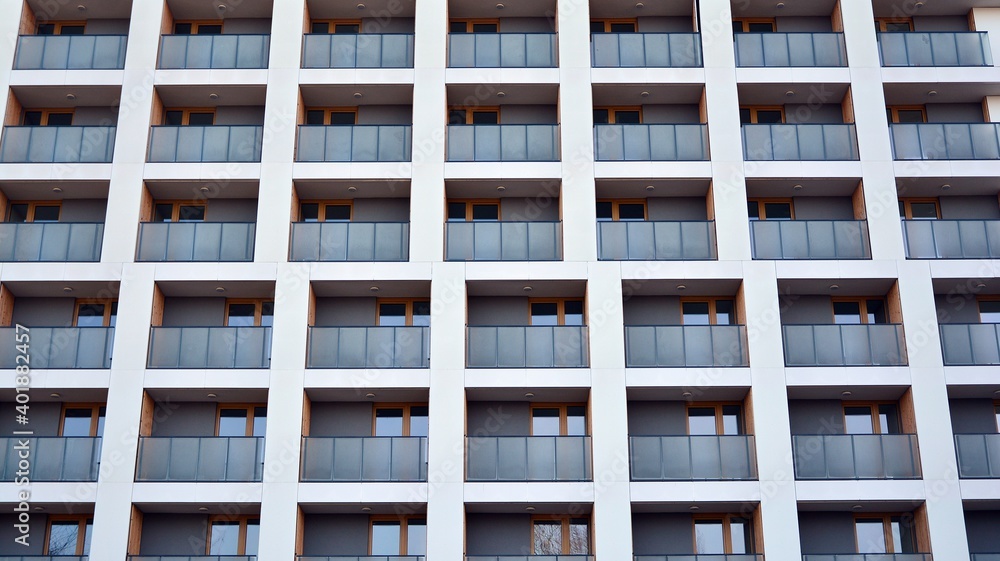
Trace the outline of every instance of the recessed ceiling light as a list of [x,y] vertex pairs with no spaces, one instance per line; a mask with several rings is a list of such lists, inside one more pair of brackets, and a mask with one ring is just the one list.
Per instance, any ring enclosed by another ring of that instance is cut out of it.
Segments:
[[533,290],[534,289],[530,286],[525,286],[521,289],[525,292],[529,292]]
[[354,92],[353,95],[353,97],[357,99],[361,99],[363,97],[363,93],[361,92]]
[[73,288],[69,286],[65,286],[64,288],[63,286],[63,291],[67,293],[73,292],[74,290]]
[[638,2],[635,4],[635,8],[638,9],[643,9],[644,7],[644,3],[640,2]]
[[677,290],[686,290],[686,285],[682,284],[678,284],[676,287]]
[[369,288],[370,292],[377,292],[381,289],[377,286],[372,286]]
[[532,392],[526,392],[524,395],[525,398],[530,399],[535,397],[535,394]]
[[688,391],[683,391],[681,395],[684,399],[689,399],[693,397],[693,396],[692,392]]
[[217,398],[217,394],[215,393],[208,393],[207,392],[206,397],[213,399]]
[[364,506],[366,507],[362,507],[361,510],[363,512],[370,512],[372,511],[371,507],[370,507]]
[[54,392],[52,393],[50,393],[50,397],[53,398],[60,398],[61,396],[61,394]]
[[495,9],[501,10],[505,8],[505,5],[502,3],[497,3],[495,7],[497,8]]
[[928,96],[933,97],[937,95],[939,93],[935,90],[931,90],[927,92],[927,94]]
[[785,3],[783,2],[779,2],[774,6],[778,9],[782,9],[785,7]]
[[975,288],[980,289],[986,288],[986,284],[980,281],[975,284]]
[[528,506],[524,509],[528,512],[533,512],[535,511],[535,507],[531,506]]
[[198,506],[198,511],[205,512],[209,510],[208,507],[204,506],[200,506],[199,508]]
[[642,91],[640,94],[641,97],[645,98],[649,97],[650,93],[647,91]]
[[847,397],[851,397],[853,395],[852,391],[846,390],[841,392],[841,396],[845,398]]
[[367,392],[369,393],[366,393],[365,397],[369,399],[376,397],[376,394],[372,392]]
[[357,187],[352,185],[353,186],[348,186],[347,190],[350,192],[355,192],[357,191]]
[[217,8],[219,11],[223,11],[227,10],[227,5],[223,4],[219,4],[217,7]]
[[215,288],[215,291],[219,293],[222,293],[226,291],[226,288],[221,286],[219,286]]
[[366,5],[362,3],[358,3],[356,6],[356,7],[358,10],[362,10],[366,9]]
[[841,287],[837,284],[832,284],[828,286],[830,290],[837,290]]
[[924,7],[924,2],[919,2],[919,1],[914,4],[915,8],[919,9],[923,7]]
[[502,192],[506,190],[506,187],[502,185],[498,185],[496,188],[496,189],[498,192]]
[[647,185],[645,188],[646,191],[649,192],[656,190],[654,185]]
[[496,97],[500,98],[504,98],[506,95],[507,94],[503,91],[499,91],[496,93]]
[[82,12],[87,10],[87,6],[82,4],[81,4],[76,7],[78,11],[80,11]]
[[796,93],[794,90],[787,90],[785,93],[786,97],[791,97],[797,94]]
[[66,97],[66,99],[71,101],[77,99],[77,97],[75,94],[71,93],[67,93],[65,97]]
[[40,506],[35,506],[34,509],[36,511],[44,511],[44,507]]
[[209,99],[215,100],[219,99],[219,94],[213,92],[208,95]]
[[689,511],[694,512],[700,510],[700,507],[696,505],[692,505],[689,507]]
[[801,191],[803,188],[804,187],[800,184],[797,184],[793,185],[793,190],[797,191]]
[[1000,395],[1000,389],[996,390],[993,393],[995,396]]
[[57,186],[52,188],[52,192],[56,193],[60,193],[64,190],[60,187]]
[[942,190],[946,191],[951,189],[951,185],[949,184],[943,184],[941,187]]
[[856,504],[851,507],[853,511],[859,511],[863,509],[863,506],[860,504]]
[[207,186],[202,186],[198,189],[202,192],[207,192],[211,189]]

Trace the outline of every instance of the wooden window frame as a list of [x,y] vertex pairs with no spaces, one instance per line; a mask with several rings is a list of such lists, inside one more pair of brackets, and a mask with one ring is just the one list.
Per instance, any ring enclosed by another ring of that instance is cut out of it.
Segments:
[[[859,303],[859,308],[861,321],[861,325],[876,325],[868,323],[868,319],[867,300],[879,300],[883,302],[885,312],[887,321],[889,318],[889,300],[884,296],[843,296],[841,297],[831,297],[831,317],[834,321],[836,314],[835,312],[834,303],[841,302],[846,302]],[[891,323],[889,320],[887,324]]]
[[529,407],[529,436],[533,436],[533,412],[537,409],[559,409],[559,426],[560,436],[568,436],[568,408],[573,407],[583,407],[585,411],[584,420],[588,436],[590,432],[590,426],[589,422],[590,418],[589,412],[586,403],[531,403]]
[[44,21],[35,25],[36,35],[42,25],[54,25],[53,35],[62,35],[62,27],[81,26],[86,30],[86,20],[80,20],[78,21]]
[[616,222],[620,221],[620,205],[625,204],[642,204],[644,212],[643,217],[644,222],[649,220],[648,213],[648,201],[645,199],[597,199],[597,203],[610,203],[612,206],[612,216],[611,221]]
[[738,22],[742,24],[743,33],[750,33],[749,28],[751,24],[770,23],[773,32],[776,32],[776,18],[758,17],[734,17],[732,21],[736,24]]
[[[842,401],[841,407],[842,421],[846,430],[846,408],[861,408],[868,407],[870,410],[874,435],[879,435],[892,434],[884,432],[885,428],[881,426],[880,414],[878,408],[883,405],[891,405],[896,407],[899,424],[902,425],[902,418],[901,403],[892,401]],[[906,432],[901,430],[904,434]]]
[[[358,125],[358,116],[359,108],[354,106],[345,106],[343,107],[310,107],[306,108],[306,115],[312,111],[323,111],[324,115],[323,120],[323,126],[331,126],[331,115],[335,113],[340,113],[344,114],[351,113],[354,117],[354,125]],[[316,127],[320,125],[312,125]],[[340,125],[343,126],[350,126],[348,125]]]
[[[368,526],[368,556],[372,555],[373,543],[373,529],[376,522],[390,521],[399,523],[400,537],[400,556],[406,556],[408,547],[408,526],[412,520],[423,520],[426,526],[426,514],[420,514],[418,515],[370,515]],[[393,558],[393,555],[388,556]]]
[[414,304],[418,302],[430,302],[430,298],[416,297],[418,298],[376,298],[375,320],[375,326],[380,326],[380,308],[382,304],[406,304],[406,326],[413,326],[413,312]]
[[15,205],[28,205],[25,223],[32,223],[35,219],[35,211],[38,206],[44,206],[49,207],[54,206],[59,207],[61,217],[61,207],[62,201],[47,200],[29,200],[27,201],[9,201],[7,204],[7,211],[4,217],[6,221],[10,221],[10,216],[12,209],[11,207]]
[[212,535],[212,529],[215,522],[227,522],[231,523],[235,522],[239,524],[239,533],[237,547],[237,555],[245,555],[249,521],[254,520],[260,525],[260,515],[234,515],[221,514],[209,516],[205,551],[207,555],[211,555]]
[[216,108],[210,107],[205,108],[189,107],[173,107],[163,109],[163,122],[166,122],[167,113],[179,111],[182,112],[182,116],[181,125],[172,125],[175,126],[189,126],[190,116],[193,113],[211,113],[213,116],[213,126],[217,116],[217,112]]
[[76,299],[74,306],[73,326],[78,326],[79,310],[82,305],[100,304],[105,306],[104,316],[103,321],[104,327],[110,327],[110,319],[112,315],[112,305],[118,302],[118,300],[114,298],[109,299],[91,298]]
[[638,32],[638,23],[637,18],[591,18],[591,24],[600,22],[604,24],[604,33],[612,33],[611,28],[613,24],[633,24],[635,32]]
[[724,402],[687,402],[685,408],[685,417],[687,434],[690,436],[690,415],[689,411],[692,409],[704,409],[713,408],[715,415],[716,433],[720,436],[725,434],[724,429],[724,418],[723,411],[724,407],[736,406],[740,408],[738,435],[746,435],[746,425],[744,417],[744,403],[736,401],[726,401]]
[[224,322],[227,327],[230,316],[230,306],[234,304],[255,304],[254,327],[258,327],[261,326],[262,317],[262,307],[264,303],[274,303],[274,298],[261,298],[257,299],[247,298],[233,298],[231,299],[226,299]]
[[[708,513],[704,514],[696,514],[692,515],[692,544],[697,551],[697,522],[702,521],[721,522],[723,529],[723,539],[725,555],[740,555],[733,553],[733,547],[731,531],[732,519],[737,517],[748,521],[747,525],[748,533],[751,537],[752,550],[747,554],[753,554],[757,551],[756,537],[753,531],[754,527],[752,517],[732,514],[715,514]],[[695,555],[714,555],[712,554],[702,553],[695,551]]]
[[221,426],[221,412],[225,410],[242,410],[247,412],[245,436],[249,438],[253,436],[254,421],[255,417],[254,412],[256,408],[267,408],[267,403],[219,403],[217,407],[215,415],[215,436],[218,437]]
[[937,213],[937,220],[941,220],[942,216],[940,202],[938,198],[901,198],[900,201],[904,206],[904,218],[907,220],[913,220],[912,207],[912,203],[934,203]]
[[222,32],[224,32],[224,19],[220,19],[218,20],[175,20],[173,23],[172,29],[175,35],[176,33],[176,26],[179,24],[191,24],[191,33],[188,35],[197,35],[197,32],[201,26],[216,25],[221,27]]
[[[684,325],[684,317],[683,304],[688,302],[697,303],[702,303],[707,302],[709,306],[709,325],[718,325],[717,320],[717,302],[722,301],[728,301],[733,303],[733,315],[736,316],[736,297],[704,297],[690,296],[680,298],[681,306],[681,325]],[[722,324],[726,326],[731,324]]]
[[562,298],[528,298],[528,312],[529,326],[532,318],[531,309],[532,304],[540,303],[557,303],[557,326],[565,326],[565,303],[568,301],[579,301],[583,303],[583,326],[587,326],[587,310],[585,297],[566,297]]
[[185,206],[202,207],[204,210],[205,221],[207,221],[207,212],[208,200],[182,200],[169,199],[165,200],[154,200],[152,204],[154,210],[156,206],[163,205],[172,205],[171,216],[171,222],[175,223],[180,220],[180,208]]
[[616,124],[616,114],[620,111],[637,111],[639,115],[639,124],[643,123],[643,108],[640,104],[636,106],[596,106],[592,109],[595,111],[600,110],[608,110],[608,124]]
[[299,201],[299,214],[301,217],[301,206],[307,204],[318,204],[318,215],[317,222],[321,223],[326,221],[326,205],[337,206],[348,206],[350,210],[350,216],[348,221],[353,221],[353,200],[349,199],[308,199]]
[[770,106],[764,105],[741,105],[738,109],[745,110],[749,110],[750,112],[751,120],[749,124],[758,124],[758,113],[762,111],[779,111],[781,114],[781,124],[786,123],[786,118],[785,107],[781,105]]
[[[892,518],[897,517],[902,519],[906,518],[909,513],[854,513],[854,523],[855,551],[859,550],[859,544],[857,530],[857,524],[858,520],[882,520],[883,530],[887,551],[889,554],[896,553],[901,553],[896,550],[899,544],[894,544],[892,533]],[[919,531],[915,526],[914,533]]]
[[465,124],[469,125],[473,124],[473,113],[478,112],[492,112],[497,114],[497,124],[501,123],[501,106],[448,106],[448,114],[454,111],[458,111],[462,110],[466,112],[466,120]]
[[900,111],[920,111],[922,115],[922,122],[927,124],[927,113],[925,105],[894,105],[890,106],[887,106],[891,123],[900,123],[898,115]]
[[377,403],[373,405],[371,433],[374,436],[376,432],[377,414],[378,410],[389,410],[402,409],[403,413],[402,422],[402,428],[403,436],[407,437],[410,436],[411,426],[411,410],[415,407],[428,407],[428,403]]
[[94,514],[52,514],[47,517],[44,541],[43,555],[50,555],[49,551],[52,525],[53,522],[59,522],[74,521],[78,522],[79,526],[75,555],[80,556],[84,556],[84,548],[86,541],[86,528],[88,520],[93,524]]
[[312,19],[310,22],[310,34],[312,34],[311,30],[313,25],[318,24],[327,24],[329,31],[325,34],[336,34],[335,29],[336,25],[358,25],[358,34],[361,34],[363,30],[362,19]]
[[105,403],[100,403],[89,402],[85,403],[64,403],[61,408],[59,425],[58,436],[63,437],[64,425],[66,417],[66,411],[69,409],[91,409],[91,418],[90,437],[97,437],[97,430],[99,425],[100,413],[100,409],[107,407]]
[[41,112],[41,124],[36,126],[49,126],[48,122],[51,114],[69,114],[75,118],[75,108],[29,108],[22,111],[21,120],[21,125],[26,127],[25,122],[27,113],[32,112]]
[[497,33],[500,33],[500,18],[456,18],[449,20],[449,34],[450,32],[451,24],[462,23],[466,24],[466,33],[473,33],[473,26],[477,24],[495,24],[497,27]]
[[531,554],[536,555],[534,547],[535,546],[534,529],[536,521],[557,521],[561,523],[561,537],[562,551],[561,555],[570,555],[571,548],[570,539],[571,541],[570,528],[572,520],[587,520],[588,536],[587,550],[591,555],[593,551],[592,530],[592,520],[590,516],[541,514],[541,515],[531,515],[530,536]]
[[765,208],[766,208],[766,204],[783,203],[787,203],[790,208],[790,214],[791,220],[795,221],[795,207],[793,198],[749,198],[747,203],[752,203],[756,202],[758,205],[758,220],[763,221],[767,220]]
[[466,205],[466,213],[465,222],[473,222],[473,205],[496,205],[497,209],[498,222],[502,220],[502,210],[501,199],[497,198],[498,199],[448,199],[446,204],[463,203]]
[[909,17],[876,17],[875,20],[878,32],[886,32],[887,24],[899,24],[904,23],[909,24],[910,32],[914,31],[913,19]]

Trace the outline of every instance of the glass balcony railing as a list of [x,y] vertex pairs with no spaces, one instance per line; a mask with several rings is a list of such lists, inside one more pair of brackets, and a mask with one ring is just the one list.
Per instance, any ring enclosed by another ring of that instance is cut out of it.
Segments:
[[949,366],[1000,365],[1000,324],[956,324],[950,323],[939,325],[943,354],[944,364]]
[[[28,326],[28,353],[31,369],[110,369],[114,332],[114,327],[50,327]],[[11,341],[10,345],[0,346],[0,368],[11,369],[24,361],[16,358],[22,354],[14,347],[15,333],[26,333],[14,327],[0,327],[0,340]]]
[[186,368],[195,369],[240,368],[251,369],[266,368],[270,367],[271,327],[155,327],[151,328],[147,368]]
[[413,68],[414,34],[364,34],[308,34],[304,36],[302,68]]
[[566,555],[467,555],[464,561],[594,561],[594,557],[589,555],[575,554],[568,554]]
[[0,141],[0,163],[111,163],[113,154],[116,128],[112,126],[5,126]]
[[370,556],[344,555],[324,556],[300,555],[296,557],[296,561],[424,561],[425,557],[413,555],[413,556],[396,555],[386,556],[382,555]]
[[14,70],[31,70],[124,69],[127,36],[123,35],[23,35],[18,38],[14,64]]
[[595,156],[596,161],[704,161],[708,159],[708,127],[703,124],[597,124],[594,128]]
[[161,37],[159,60],[159,68],[164,69],[263,69],[268,67],[269,35],[245,35],[230,34],[226,35],[165,35]]
[[292,223],[291,232],[290,261],[366,261],[399,262],[408,260],[409,238],[409,223],[383,222],[314,222],[306,223]]
[[846,161],[859,159],[856,131],[854,124],[743,124],[742,132],[745,160],[752,161]]
[[460,261],[559,261],[562,255],[562,222],[448,222],[446,226],[446,259]]
[[900,434],[830,434],[826,435],[792,435],[795,478],[802,480],[863,479],[920,479],[921,472],[916,435]]
[[837,260],[860,259],[871,259],[871,254],[866,221],[836,220],[808,220],[772,221],[751,221],[750,226],[751,241],[754,259],[780,260],[785,259],[833,259]]
[[1000,553],[971,553],[970,556],[971,561],[1000,561]]
[[589,366],[588,331],[586,326],[469,326],[467,337],[467,367],[474,368],[568,368]]
[[228,262],[253,261],[255,223],[191,222],[177,222],[175,223],[140,223],[137,261],[150,262],[191,261]]
[[52,556],[48,555],[4,555],[0,554],[0,561],[88,561],[89,557],[87,556],[72,556],[56,555]]
[[898,160],[1000,160],[1000,123],[892,123],[890,129],[894,158]]
[[802,556],[803,561],[932,561],[932,554],[922,553],[874,553],[870,554],[850,553],[842,554],[808,554]]
[[890,32],[878,34],[878,42],[882,65],[887,67],[898,66],[908,67],[919,66],[993,66],[993,61],[987,33],[982,32]]
[[630,436],[630,452],[631,480],[636,481],[683,481],[706,480],[757,480],[757,475],[754,439],[751,435],[697,436],[680,435],[676,436]]
[[427,480],[427,439],[423,437],[304,437],[303,442],[300,480],[304,482],[367,482],[371,481],[392,482],[418,482]]
[[[131,555],[127,557],[127,561],[257,561],[257,556],[253,555]],[[53,561],[63,561],[64,557],[56,557]],[[0,561],[4,561],[1,557]]]
[[663,325],[661,326],[625,326],[626,366],[631,368],[642,367],[722,367],[748,366],[749,362],[746,331],[746,327],[741,325]]
[[449,125],[447,132],[447,161],[458,162],[559,161],[558,125],[550,124],[528,125],[508,124],[510,125]]
[[592,449],[590,436],[503,436],[499,437],[473,437],[467,439],[467,471],[467,481],[592,481]]
[[756,554],[670,554],[668,555],[637,555],[633,556],[633,561],[762,561],[764,556]]
[[0,223],[0,262],[100,262],[104,228],[104,223],[39,223]]
[[1000,258],[1000,220],[903,220],[902,225],[908,259],[991,259]]
[[152,482],[256,482],[262,481],[264,446],[264,439],[259,437],[141,437],[139,441],[138,462],[135,481]]
[[600,260],[713,260],[717,258],[715,223],[711,221],[598,221],[598,252]]
[[298,130],[297,161],[302,162],[398,162],[411,161],[411,125],[301,125]]
[[101,438],[87,437],[15,437],[0,439],[0,445],[4,451],[0,473],[5,481],[15,481],[19,467],[20,454],[26,449],[30,455],[30,477],[32,481],[43,482],[90,482],[97,481],[101,449]]
[[463,33],[449,35],[448,66],[455,68],[545,68],[557,66],[556,43],[556,33]]
[[736,50],[736,64],[740,67],[847,67],[847,54],[843,33],[824,32],[798,33],[734,33]]
[[264,127],[253,125],[215,125],[211,126],[152,126],[147,161],[152,163],[165,162],[259,162],[261,157],[261,147]]
[[696,33],[593,33],[591,37],[591,58],[593,67],[608,67],[617,68],[631,67],[638,68],[661,67],[699,67],[703,65],[700,34]]
[[801,366],[904,366],[908,363],[901,324],[874,324],[852,325],[820,324],[818,325],[782,325],[784,346],[785,364],[790,367]]
[[429,368],[429,347],[430,327],[393,327],[309,327],[307,368]]
[[956,434],[955,439],[960,477],[970,479],[1000,478],[1000,434],[992,433],[990,434]]

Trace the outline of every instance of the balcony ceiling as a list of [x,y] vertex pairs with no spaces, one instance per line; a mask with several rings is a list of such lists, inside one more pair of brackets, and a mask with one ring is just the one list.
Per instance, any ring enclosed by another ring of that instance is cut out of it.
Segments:
[[[705,296],[730,297],[735,296],[741,283],[740,279],[711,278],[713,279],[648,279],[638,282],[628,280],[623,283],[634,296]],[[679,286],[686,287],[680,290]]]
[[[312,283],[314,295],[318,297],[379,298],[430,298],[430,280],[386,280],[358,281],[336,280],[334,281],[316,281]],[[378,286],[378,291],[371,291],[372,286]]]
[[[546,17],[551,19],[556,10],[556,0],[541,0],[528,2],[512,0],[450,0],[448,4],[449,12],[449,18],[502,18],[529,17],[533,18]],[[503,5],[501,10],[497,5]]]
[[[839,278],[835,279],[778,279],[779,295],[789,294],[794,295],[821,295],[844,296],[885,296],[897,280],[893,278],[882,278],[856,279]],[[839,289],[830,289],[831,285],[837,285]]]
[[[467,286],[468,296],[475,296],[496,297],[500,296],[515,297],[546,298],[581,298],[585,296],[586,290],[586,280],[537,280],[508,281],[468,281]],[[527,286],[531,286],[530,292],[523,289]]]
[[[208,502],[202,502],[193,497],[189,496],[188,500],[193,502],[148,503],[138,502],[134,504],[144,513],[183,514],[192,514],[206,517],[215,514],[226,514],[231,516],[235,506],[240,514],[260,514],[260,503],[245,502],[237,503],[228,502],[223,504],[215,504]],[[207,507],[207,511],[200,511],[199,507]]]
[[[936,278],[932,279],[935,294],[939,295],[960,294],[972,294],[995,295],[1000,294],[1000,278],[990,277],[980,278]],[[982,288],[976,287],[980,283],[987,285]],[[989,271],[989,275],[994,274]]]
[[[1000,83],[963,83],[954,82],[946,84],[938,83],[925,83],[921,84],[907,83],[886,83],[884,87],[887,105],[907,105],[953,103],[981,103],[984,97],[994,95],[1000,95]],[[931,92],[936,92],[932,96]]]
[[[446,184],[446,197],[451,198],[539,198],[538,205],[557,205],[560,194],[560,181],[556,180],[448,180]],[[499,186],[504,187],[502,191],[497,190]]]
[[[589,401],[589,388],[577,388],[563,387],[559,388],[543,387],[525,387],[521,388],[503,387],[492,387],[488,388],[469,388],[465,391],[469,402],[482,401],[487,401],[491,402],[504,401],[538,403],[585,403]],[[535,396],[529,399],[524,396],[529,392]]]
[[[159,86],[155,89],[165,107],[206,107],[229,106],[265,106],[266,88],[262,85],[241,86],[237,85],[184,85],[182,86]],[[217,99],[209,98],[212,93],[219,95]]]
[[964,16],[973,8],[993,8],[1000,7],[1000,1],[996,0],[921,0],[924,5],[920,8],[915,7],[917,0],[873,0],[874,13],[878,17],[898,17],[944,15]]
[[689,399],[682,395],[685,391],[697,392],[697,397],[691,403],[704,402],[735,401],[741,401],[745,399],[749,390],[745,387],[700,386],[696,389],[678,385],[671,387],[631,387],[627,388],[628,401],[656,401],[679,402],[687,403]]
[[[703,179],[601,179],[596,181],[596,194],[598,198],[626,198],[675,197],[703,197],[707,195],[710,180]],[[647,190],[648,185],[654,187],[652,191]]]
[[[44,19],[57,20],[108,19],[127,19],[131,16],[131,0],[110,2],[106,1],[82,0],[75,2],[53,2],[49,0],[26,0],[39,22]],[[87,9],[81,11],[77,7],[82,5]]]
[[[677,513],[692,514],[691,508],[691,503],[687,502],[662,503],[652,502],[638,502],[642,499],[633,496],[632,513]],[[727,502],[712,502],[698,501],[697,505],[698,507],[697,514],[725,513],[742,512],[745,505],[755,507],[755,503]]]
[[[677,17],[686,16],[690,17],[693,12],[694,0],[683,1],[639,0],[603,0],[599,2],[592,2],[590,7],[591,11],[591,17],[598,18],[627,18],[661,16],[672,16]],[[640,2],[644,5],[637,9],[636,4]]]
[[[753,180],[747,181],[747,197],[808,197],[812,196],[825,197],[839,197],[852,196],[858,185],[861,178],[832,179],[795,179],[778,178],[763,180]],[[798,190],[794,189],[794,185],[801,185],[802,189]]]
[[[557,105],[558,84],[541,85],[505,84],[463,84],[461,85],[448,85],[447,90],[447,104],[452,105],[480,106],[515,105]],[[501,97],[496,96],[501,91],[505,95]]]
[[[366,198],[408,198],[410,194],[410,180],[372,180],[368,181],[350,180],[299,180],[295,182],[296,193],[300,199],[343,199]],[[348,189],[353,186],[358,190],[352,192]]]
[[[267,390],[263,388],[220,388],[205,387],[201,388],[151,388],[147,391],[153,399],[174,403],[186,402],[207,403],[265,403],[267,399]],[[216,397],[208,397],[207,393],[215,393]]]
[[[936,197],[980,195],[996,196],[1000,191],[1000,177],[995,176],[989,177],[929,177],[897,178],[897,192],[902,197]],[[950,189],[942,189],[942,185],[951,185]]]
[[[9,200],[55,200],[78,199],[107,199],[109,188],[108,182],[94,181],[52,181],[36,182],[5,182],[0,185],[0,190],[6,195]],[[62,192],[53,192],[52,188],[61,188]]]
[[[415,2],[411,0],[362,0],[333,2],[326,0],[308,0],[309,18],[316,19],[348,19],[371,18],[374,23],[385,22],[394,17],[413,18],[415,14]],[[365,32],[376,33],[378,29],[366,29]],[[365,8],[359,9],[358,4],[362,4]]]
[[[274,281],[252,281],[224,280],[202,281],[183,280],[181,281],[161,281],[156,283],[165,297],[195,297],[218,298],[272,298],[274,294]],[[222,287],[227,289],[223,292],[217,292],[216,287]]]
[[[305,496],[300,498],[300,508],[306,515],[313,514],[357,514],[367,522],[369,515],[385,515],[389,514],[398,515],[404,508],[406,513],[417,514],[426,513],[426,504],[408,503],[355,503],[353,498],[344,497],[344,500],[351,500],[347,503],[312,503],[306,502],[317,498]],[[362,511],[361,508],[369,508],[370,510]]]
[[[809,502],[799,500],[797,509],[802,512],[848,512],[871,513],[898,512],[909,512],[920,506],[923,501],[892,501],[888,500],[872,501],[857,500],[840,502],[825,501],[821,502]],[[862,509],[857,511],[853,510],[854,505],[862,504]]]
[[[15,298],[24,297],[73,298],[108,298],[110,290],[112,298],[117,295],[121,283],[117,280],[97,281],[36,281],[6,281],[2,284],[11,291]],[[72,291],[64,291],[66,287],[72,288]]]
[[[742,84],[738,86],[740,105],[746,105],[825,104],[840,104],[848,90],[850,84],[769,83],[771,84]],[[794,91],[794,95],[787,94]]]
[[[575,516],[586,516],[592,511],[592,505],[580,502],[542,503],[493,503],[483,504],[466,502],[466,512],[471,513],[522,514],[526,516],[530,514],[536,515],[543,514],[562,514],[571,513]],[[525,509],[530,505],[535,509],[530,512]]]
[[[308,107],[346,107],[374,105],[413,105],[413,86],[401,84],[380,84],[378,85],[338,85],[302,86],[301,91],[304,104]],[[355,94],[362,94],[356,98]]]
[[[273,0],[216,0],[212,1],[200,0],[166,0],[175,19],[194,19],[207,20],[233,18],[262,18],[271,19],[273,10]],[[219,6],[225,5],[226,9],[220,10]]]
[[[593,102],[595,106],[625,106],[659,104],[699,104],[704,87],[698,84],[616,84],[614,85],[595,85],[593,89]],[[647,93],[645,97],[640,94]]]
[[[374,393],[376,397],[370,398],[364,397],[365,400],[375,403],[424,403],[428,401],[428,388],[408,388],[398,389],[376,388],[359,390],[359,388],[309,388],[306,392],[314,407],[322,407],[331,402],[344,402],[357,403],[369,392]],[[329,406],[336,409],[336,404]]]
[[782,17],[801,16],[826,17],[831,15],[836,5],[836,0],[785,0],[783,8],[777,8],[778,0],[734,0],[732,3],[733,17]]
[[[834,385],[830,386],[788,386],[788,397],[792,400],[835,400],[839,401],[844,399],[857,400],[886,401],[895,401],[901,398],[909,388],[902,386],[859,386]],[[848,396],[842,395],[845,390],[849,390],[852,394]]]
[[[61,86],[13,86],[11,89],[24,108],[63,108],[92,106],[97,107],[109,107],[118,105],[121,95],[121,87],[109,85],[87,85]],[[68,95],[76,96],[72,99],[67,99]]]
[[[31,393],[31,402],[60,403],[103,403],[107,401],[107,394],[108,392],[106,388],[58,388],[57,397],[51,397],[50,390],[40,391],[35,391]],[[0,389],[0,401],[9,402],[13,402],[17,393],[13,388]],[[49,512],[55,512],[47,510]]]
[[[227,181],[223,179],[219,181],[147,181],[146,185],[154,199],[161,200],[173,199],[177,200],[222,199],[252,199],[257,198],[259,190],[259,181]],[[206,193],[200,189],[205,186],[209,189]]]

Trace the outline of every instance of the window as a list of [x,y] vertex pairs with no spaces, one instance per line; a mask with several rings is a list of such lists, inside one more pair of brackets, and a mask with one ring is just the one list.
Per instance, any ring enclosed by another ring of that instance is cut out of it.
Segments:
[[888,121],[891,123],[923,123],[927,122],[926,109],[924,106],[891,106],[886,109]]
[[833,298],[832,303],[834,324],[856,325],[861,324],[883,324],[888,323],[886,301],[880,298]]
[[497,33],[499,30],[499,20],[495,19],[472,19],[468,20],[451,20],[449,27],[449,33]]
[[597,19],[591,21],[591,33],[633,33],[637,32],[637,20],[633,19]]
[[59,433],[60,437],[103,437],[104,422],[106,414],[106,406],[99,404],[67,404],[63,406]]
[[1000,404],[995,404],[994,408],[995,412],[995,417],[997,424],[997,431],[1000,432]]
[[531,436],[583,436],[587,434],[586,405],[532,405],[531,410],[532,419]]
[[174,33],[180,35],[217,35],[222,34],[223,26],[223,22],[219,21],[183,21],[174,23]]
[[500,220],[500,200],[452,200],[447,202],[447,220],[450,222],[458,222],[469,221],[476,222],[483,221],[494,222]]
[[152,222],[201,222],[205,221],[207,205],[203,202],[160,201],[154,204]]
[[916,541],[915,530],[912,516],[886,515],[866,515],[855,517],[855,524],[857,547],[857,552],[862,554],[873,553],[916,553]]
[[749,554],[754,553],[753,535],[750,519],[731,515],[725,515],[721,517],[716,516],[700,517],[695,518],[693,522],[694,526],[695,553],[703,555],[740,554]]
[[375,406],[373,420],[373,436],[387,436],[392,437],[413,436],[424,437],[428,436],[428,405],[399,405],[385,404]]
[[274,302],[271,300],[258,300],[254,299],[242,300],[231,299],[227,301],[226,318],[226,326],[244,327],[253,326],[262,326],[269,327],[273,325],[273,320]]
[[378,309],[377,326],[430,326],[430,300],[414,299],[379,299],[377,303]]
[[353,125],[357,124],[357,108],[319,108],[315,109],[308,109],[306,112],[306,125]]
[[884,32],[910,32],[914,30],[912,18],[876,18],[875,22],[877,31]]
[[776,31],[776,24],[774,18],[734,18],[732,23],[734,33],[768,33]]
[[242,516],[219,515],[210,518],[207,555],[256,555],[258,551],[260,522],[258,517]]
[[741,405],[733,402],[733,404],[707,404],[689,405],[687,409],[688,427],[688,434],[692,436],[699,436],[708,435],[712,436],[727,435],[738,435],[744,433]]
[[264,437],[266,429],[267,407],[263,405],[253,404],[219,404],[217,411],[217,437]]
[[450,125],[475,124],[499,124],[500,120],[500,107],[474,107],[470,108],[460,107],[451,107],[448,113]]
[[941,218],[940,206],[937,199],[912,199],[899,199],[899,207],[900,217],[909,220],[935,220]]
[[784,108],[781,106],[740,106],[740,120],[741,124],[780,124],[785,122]]
[[38,24],[35,32],[39,35],[83,35],[86,25],[86,21],[77,21],[73,22],[55,22]]
[[730,299],[706,298],[686,298],[681,301],[682,325],[737,325],[734,300]]
[[101,299],[79,299],[76,301],[74,325],[78,327],[115,327],[118,308],[118,302],[115,300]]
[[596,209],[598,221],[643,221],[647,219],[646,208],[646,201],[642,200],[598,200]]
[[752,199],[748,201],[748,216],[751,221],[764,220],[775,220],[786,221],[794,219],[794,209],[792,199]]
[[990,299],[982,298],[978,300],[980,319],[980,323],[987,323],[991,324],[1000,323],[1000,300],[989,298]]
[[32,109],[30,110],[25,110],[23,114],[22,125],[27,126],[71,126],[74,114],[73,109]]
[[6,220],[11,223],[58,222],[61,208],[61,203],[57,201],[44,201],[42,202],[14,202],[9,205]]
[[845,434],[865,435],[888,434],[901,434],[898,406],[893,403],[849,403],[844,405],[845,429]]
[[584,326],[584,307],[582,299],[565,299],[545,300],[533,299],[529,301],[530,317],[530,325],[537,326]]
[[93,522],[92,515],[49,515],[44,555],[52,556],[89,556]]
[[640,105],[633,107],[598,107],[593,109],[593,118],[595,124],[638,124],[642,122],[642,109]]
[[350,222],[352,218],[353,214],[352,210],[353,206],[351,201],[307,201],[300,203],[300,221],[305,222]]
[[169,109],[164,111],[164,120],[163,124],[169,126],[214,126],[215,110],[211,108],[199,108],[197,109]]
[[589,519],[584,518],[575,518],[564,516],[557,516],[546,515],[532,517],[532,555],[588,555],[590,551]]
[[311,28],[310,32],[316,34],[359,34],[361,31],[361,20],[313,20],[311,23]]
[[370,540],[369,555],[376,556],[389,556],[393,557],[400,555],[421,556],[426,554],[426,519],[422,516],[393,516],[371,516],[370,521]]

